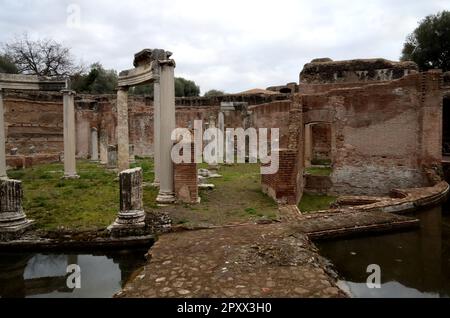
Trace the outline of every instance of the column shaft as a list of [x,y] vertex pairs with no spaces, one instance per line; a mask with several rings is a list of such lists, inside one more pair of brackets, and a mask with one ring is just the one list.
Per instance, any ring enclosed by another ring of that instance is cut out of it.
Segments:
[[171,157],[171,150],[173,143],[171,139],[171,134],[175,127],[175,103],[174,70],[174,66],[170,64],[161,64],[160,91],[160,99],[161,103],[160,122],[160,166],[159,172],[160,184],[160,190],[157,199],[157,203],[171,203],[175,201],[173,179],[173,163]]
[[5,134],[4,111],[3,96],[3,92],[1,88],[0,90],[0,178],[7,178],[6,167],[6,156],[5,145],[6,141]]
[[67,90],[62,91],[63,95],[64,136],[64,178],[77,178],[79,177],[76,172],[76,149],[75,118],[74,99],[75,91]]
[[155,81],[154,86],[154,186],[160,186],[160,181],[159,177],[160,173],[159,171],[160,167],[160,151],[161,153],[160,146],[160,117],[161,111],[160,88],[160,83]]
[[119,171],[127,170],[129,167],[129,139],[128,116],[128,88],[119,88],[117,92],[117,103],[118,125],[117,129],[118,139],[118,167]]
[[97,161],[99,160],[98,145],[98,132],[96,128],[92,128],[91,133],[91,160],[93,161]]

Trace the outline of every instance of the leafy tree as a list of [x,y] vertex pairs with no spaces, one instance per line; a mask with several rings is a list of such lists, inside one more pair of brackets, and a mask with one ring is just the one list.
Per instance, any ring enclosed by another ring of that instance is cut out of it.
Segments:
[[[188,97],[199,96],[200,92],[200,88],[192,81],[181,78],[175,77],[175,97]],[[140,85],[133,88],[130,92],[135,95],[148,95],[153,96],[154,88],[153,84],[146,84],[144,85]]]
[[175,96],[178,97],[190,97],[199,96],[200,94],[200,88],[193,81],[187,80],[183,78],[175,78]]
[[205,97],[220,96],[225,95],[225,92],[224,91],[212,89],[212,90],[207,91],[204,95]]
[[153,97],[154,89],[154,85],[152,84],[144,84],[146,85],[141,85],[133,87],[133,88],[130,92],[131,94],[136,95],[149,95]]
[[21,37],[19,37],[8,43],[4,44],[4,54],[8,56],[15,65],[19,73],[46,76],[67,75],[71,75],[81,71],[81,67],[76,65],[70,51],[70,49],[55,41],[50,39],[41,39],[34,41],[30,39],[26,33]]
[[5,55],[0,55],[0,73],[18,74],[18,70],[16,66],[9,56]]
[[71,87],[78,92],[81,92],[95,94],[99,94],[114,93],[117,86],[118,78],[117,72],[114,70],[108,70],[104,69],[102,65],[98,62],[91,65],[90,70],[88,74],[75,74],[71,79]]
[[402,52],[401,60],[411,60],[417,63],[420,69],[425,70],[436,68],[440,68],[444,71],[450,71],[450,11],[443,11],[435,15],[430,15],[423,19],[413,33],[408,36]]

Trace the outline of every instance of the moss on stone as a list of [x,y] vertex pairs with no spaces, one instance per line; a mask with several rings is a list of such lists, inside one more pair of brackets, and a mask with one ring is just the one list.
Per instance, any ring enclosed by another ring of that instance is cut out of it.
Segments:
[[337,198],[333,196],[319,195],[310,194],[304,193],[300,202],[299,207],[300,211],[303,213],[329,209],[331,204],[335,202]]

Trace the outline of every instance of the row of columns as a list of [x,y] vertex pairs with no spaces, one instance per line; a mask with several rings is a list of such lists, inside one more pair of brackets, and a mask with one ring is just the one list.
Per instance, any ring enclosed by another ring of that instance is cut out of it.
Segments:
[[[173,143],[171,139],[172,132],[175,128],[175,96],[174,67],[173,63],[167,62],[160,63],[160,74],[159,81],[154,81],[154,143],[155,185],[159,185],[159,192],[156,201],[161,204],[173,203],[175,199],[173,179],[173,163],[171,157],[171,151]],[[118,136],[118,168],[120,172],[129,168],[129,138],[128,115],[128,91],[129,87],[119,87],[117,92]]]
[[[175,201],[173,178],[173,163],[171,157],[172,142],[171,137],[172,132],[175,128],[175,106],[174,65],[170,63],[162,63],[159,81],[154,83],[154,132],[155,182],[160,187],[157,203],[171,203]],[[63,90],[64,142],[64,178],[79,178],[76,169],[75,103],[74,102],[75,92],[71,90]],[[129,166],[129,139],[128,116],[128,87],[120,87],[117,92],[118,134],[118,165],[119,171],[127,170]],[[3,93],[0,88],[0,178],[7,178],[6,164],[4,112]],[[98,145],[92,145],[92,158],[98,158]],[[98,138],[98,132],[93,129],[91,137],[94,144]]]
[[[75,92],[71,90],[62,90],[63,97],[64,135],[64,178],[79,178],[76,171],[76,161],[75,154],[76,149],[75,138],[75,113],[74,100]],[[6,152],[5,148],[6,142],[5,130],[4,111],[3,90],[0,88],[0,178],[7,178],[6,163]]]

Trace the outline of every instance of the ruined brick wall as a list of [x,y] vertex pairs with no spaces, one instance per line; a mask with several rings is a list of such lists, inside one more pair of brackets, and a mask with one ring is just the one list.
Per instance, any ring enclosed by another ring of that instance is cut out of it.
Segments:
[[[61,93],[14,91],[7,90],[4,95],[7,146],[7,153],[10,153],[12,148],[18,148],[17,155],[13,157],[9,155],[10,166],[19,166],[28,155],[40,156],[39,162],[45,162],[45,157],[52,161],[63,153],[63,106]],[[98,132],[98,140],[100,156],[102,158],[108,145],[113,145],[117,143],[117,120],[116,95],[99,95],[77,94],[75,98],[76,122],[76,153],[78,158],[90,158],[92,150],[92,129],[96,128]],[[284,122],[283,112],[287,110],[286,106],[279,106],[278,100],[286,99],[286,94],[268,96],[252,95],[232,95],[207,98],[176,98],[176,123],[178,127],[189,127],[195,119],[203,120],[206,125],[210,119],[214,117],[216,124],[221,101],[234,101],[245,102],[250,105],[267,104],[267,110],[260,108],[255,111],[256,118],[250,121],[253,125],[275,127]],[[148,96],[137,96],[129,95],[129,114],[130,142],[134,149],[134,154],[138,156],[152,156],[154,152],[153,145],[153,100]],[[225,112],[225,127],[243,127],[245,117],[249,115],[240,110]]]
[[34,152],[39,153],[58,153],[63,147],[63,127],[62,104],[62,95],[57,93],[39,92],[26,92],[6,90],[4,94],[5,119],[6,135],[6,150],[8,155],[12,148],[17,148],[19,154],[28,155]]
[[410,74],[418,73],[418,68],[416,64],[412,62],[396,62],[387,60],[380,58],[376,59],[362,59],[338,61],[333,61],[330,59],[317,59],[305,65],[300,75],[300,79],[299,92],[304,94],[321,93],[334,89],[343,89],[357,86],[359,87],[369,85],[375,82],[387,82],[401,78]]
[[[198,180],[197,165],[194,161],[194,144],[190,142],[190,147],[191,151],[190,156],[190,162],[182,163],[174,163],[174,185],[175,193],[177,198],[180,202],[193,204],[198,203],[199,196],[198,195]],[[180,153],[181,157],[183,155],[183,151],[181,149]]]
[[312,125],[311,129],[312,131],[312,159],[313,163],[322,161],[331,160],[331,128],[329,124],[322,124],[318,124]]
[[262,174],[261,181],[262,191],[271,197],[280,204],[297,205],[301,199],[303,194],[304,182],[303,177],[304,169],[303,146],[303,120],[301,96],[296,95],[289,101],[290,107],[287,124],[287,137],[285,148],[281,148],[273,152],[278,157],[279,163],[279,168],[277,172],[273,174]]
[[439,87],[439,74],[431,73],[413,74],[397,80],[355,88],[333,90],[327,93],[304,95],[302,100],[305,122],[331,122],[335,132],[335,151],[333,155],[332,192],[339,194],[366,194],[375,195],[386,194],[393,188],[404,188],[422,186],[429,184],[424,172],[425,165],[430,166],[440,164],[441,152],[440,140],[442,116],[442,92]]
[[285,100],[283,101],[278,101],[272,102],[250,107],[249,110],[251,113],[253,127],[257,129],[262,128],[268,128],[268,138],[270,138],[270,128],[279,128],[279,138],[280,148],[286,148],[287,146],[289,134],[288,129],[289,125],[286,123],[289,123],[289,113],[291,106],[291,100]]

